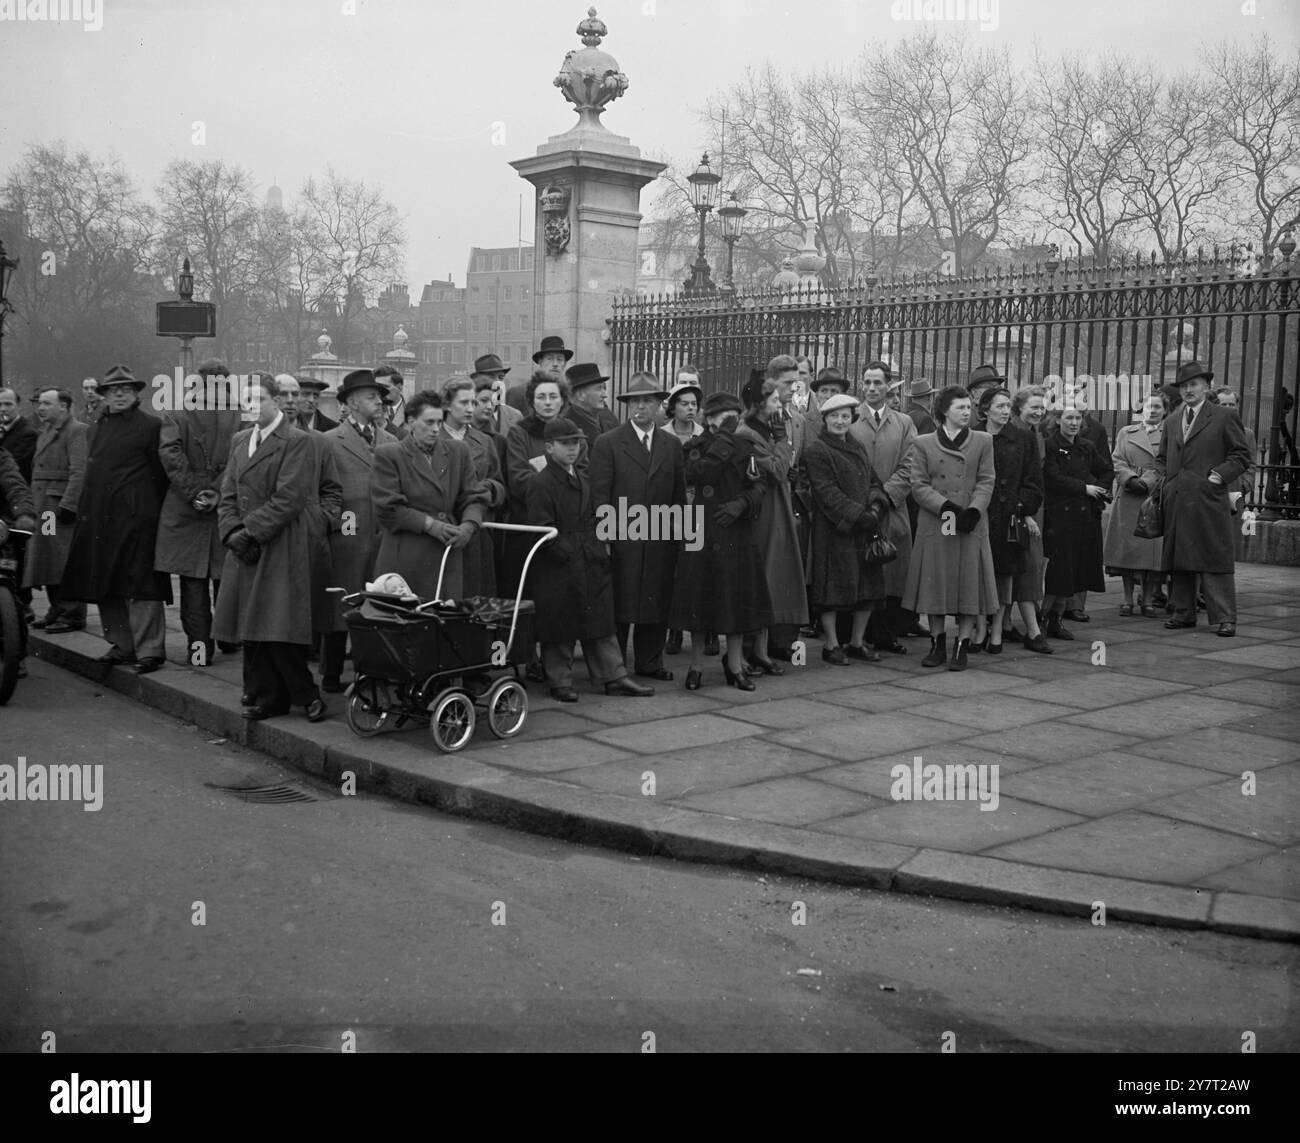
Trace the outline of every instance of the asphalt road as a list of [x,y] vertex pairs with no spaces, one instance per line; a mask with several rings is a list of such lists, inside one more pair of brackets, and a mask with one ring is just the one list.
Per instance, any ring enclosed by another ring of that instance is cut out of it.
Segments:
[[[368,796],[344,796],[252,754],[33,659],[30,675],[0,714],[0,764],[101,764],[104,805],[95,813],[69,803],[0,801],[0,1051],[37,1051],[43,1032],[55,1033],[58,1051],[337,1051],[350,1033],[358,1051],[497,1050],[640,1051],[652,1033],[655,1050],[937,1051],[950,1031],[957,1051],[1237,1052],[1243,1031],[1255,1031],[1260,1053],[1300,1049],[1292,996],[1300,952],[1293,946],[1219,935],[1085,920],[852,889],[567,845]],[[257,805],[209,785],[294,786],[315,800]]]

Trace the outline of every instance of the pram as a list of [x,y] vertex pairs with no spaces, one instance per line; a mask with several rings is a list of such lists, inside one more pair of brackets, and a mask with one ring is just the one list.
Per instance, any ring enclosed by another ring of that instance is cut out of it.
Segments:
[[[471,740],[481,709],[494,736],[506,740],[523,731],[529,704],[519,669],[529,661],[534,641],[534,605],[530,600],[475,597],[457,601],[440,598],[450,547],[443,555],[434,600],[422,603],[414,598],[362,591],[343,597],[344,605],[356,605],[344,615],[350,635],[356,679],[348,691],[347,722],[354,733],[365,738],[413,723],[429,725],[435,745],[444,752],[459,751]],[[539,533],[524,563],[518,594],[522,597],[531,561],[541,545],[558,535],[554,527],[485,523],[484,528]]]

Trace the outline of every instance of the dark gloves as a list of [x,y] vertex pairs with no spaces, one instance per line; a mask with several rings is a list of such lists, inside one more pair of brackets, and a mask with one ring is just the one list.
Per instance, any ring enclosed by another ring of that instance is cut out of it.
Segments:
[[772,436],[773,442],[784,442],[789,436],[784,420],[778,418],[770,422],[770,429]]
[[1137,495],[1146,495],[1147,489],[1140,477],[1134,476],[1127,479],[1125,483],[1125,490],[1130,493]]
[[746,508],[746,504],[744,500],[738,498],[721,504],[715,511],[714,520],[719,526],[728,527],[737,521],[743,514]]
[[225,543],[238,559],[247,564],[254,564],[260,558],[261,550],[260,545],[245,529],[241,528],[227,536]]
[[55,512],[56,522],[63,524],[71,524],[76,522],[77,515],[74,510],[60,506]]
[[32,516],[23,514],[19,514],[13,521],[13,527],[19,531],[36,532],[36,522]]
[[869,539],[874,539],[880,532],[880,519],[872,506],[860,519],[858,523],[859,530]]
[[981,519],[981,511],[977,508],[969,507],[958,512],[956,525],[959,533],[967,534],[973,531]]
[[941,520],[944,515],[951,512],[955,518],[962,511],[956,504],[950,501],[945,501],[942,506],[940,514]]

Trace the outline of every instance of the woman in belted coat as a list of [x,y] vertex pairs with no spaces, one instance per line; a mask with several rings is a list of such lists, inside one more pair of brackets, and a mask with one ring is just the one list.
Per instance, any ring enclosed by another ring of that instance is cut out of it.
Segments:
[[1123,426],[1117,430],[1111,461],[1115,472],[1114,499],[1104,528],[1103,557],[1108,574],[1121,575],[1125,602],[1120,607],[1120,616],[1134,615],[1136,587],[1138,595],[1136,605],[1142,615],[1151,619],[1161,614],[1151,602],[1162,580],[1162,539],[1144,539],[1134,535],[1139,509],[1159,478],[1156,460],[1168,401],[1157,390],[1144,400],[1141,423]]
[[1071,641],[1074,635],[1062,626],[1062,616],[1073,594],[1086,591],[1104,592],[1101,514],[1114,474],[1109,455],[1099,453],[1093,444],[1079,435],[1084,415],[1077,407],[1068,406],[1061,412],[1058,425],[1045,441],[1044,480],[1046,502],[1044,548],[1047,560],[1044,608],[1046,635]]
[[85,628],[86,604],[60,602],[60,585],[69,553],[76,515],[76,505],[81,494],[87,455],[87,426],[74,418],[69,407],[64,408],[61,393],[50,406],[46,395],[56,391],[46,389],[41,396],[43,427],[36,443],[33,461],[31,488],[37,521],[44,521],[46,512],[55,513],[54,529],[38,527],[29,542],[23,582],[26,587],[43,586],[50,604],[46,616],[32,625],[41,628],[55,624],[55,633]]
[[[902,606],[930,617],[931,649],[921,665],[964,671],[976,616],[991,614],[997,607],[998,591],[989,539],[988,509],[995,487],[993,442],[989,434],[970,430],[972,403],[966,388],[955,386],[944,389],[935,402],[936,432],[917,438],[912,456],[911,488],[920,510],[915,541]],[[946,615],[957,616],[958,631],[952,659],[948,662],[945,627]]]
[[[857,399],[841,393],[828,399],[820,408],[821,433],[804,451],[804,464],[810,485],[813,505],[808,563],[809,592],[824,632],[823,660],[845,666],[849,660],[880,661],[881,654],[864,646],[865,631],[873,610],[884,603],[886,591],[882,566],[865,564],[865,546],[879,534],[882,523],[893,507],[863,447],[849,433],[849,426],[857,417]],[[837,612],[852,612],[851,638],[847,647],[840,646],[837,631]]]

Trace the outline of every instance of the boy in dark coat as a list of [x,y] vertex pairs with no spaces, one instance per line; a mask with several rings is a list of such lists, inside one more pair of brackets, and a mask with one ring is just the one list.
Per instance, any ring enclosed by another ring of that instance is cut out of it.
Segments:
[[552,696],[559,702],[577,702],[572,676],[573,642],[580,639],[593,683],[603,683],[606,695],[652,696],[653,689],[630,680],[615,636],[614,601],[607,546],[596,539],[595,507],[586,475],[574,468],[585,439],[580,429],[563,417],[555,417],[545,427],[546,466],[526,485],[527,524],[556,527],[560,535],[540,550],[529,572],[526,589],[536,605],[536,637],[541,644],[543,665]]

